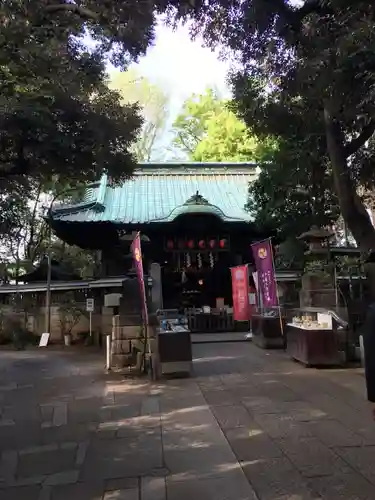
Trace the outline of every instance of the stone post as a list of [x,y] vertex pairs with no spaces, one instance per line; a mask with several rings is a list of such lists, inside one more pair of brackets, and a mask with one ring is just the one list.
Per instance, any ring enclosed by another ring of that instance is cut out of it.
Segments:
[[157,263],[152,263],[150,267],[150,277],[152,278],[151,301],[151,312],[155,312],[159,309],[163,308],[162,284],[161,273],[161,266]]

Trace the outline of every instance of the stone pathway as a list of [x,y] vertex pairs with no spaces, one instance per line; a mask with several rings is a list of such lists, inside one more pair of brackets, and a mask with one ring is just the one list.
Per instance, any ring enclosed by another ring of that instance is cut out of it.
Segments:
[[195,345],[195,378],[156,382],[103,375],[104,358],[88,350],[79,353],[50,350],[33,350],[22,352],[0,352],[0,500],[193,500],[373,500],[375,488],[375,424],[371,419],[370,408],[364,397],[364,380],[360,370],[312,370],[289,361],[284,353],[263,351],[249,343],[226,343]]

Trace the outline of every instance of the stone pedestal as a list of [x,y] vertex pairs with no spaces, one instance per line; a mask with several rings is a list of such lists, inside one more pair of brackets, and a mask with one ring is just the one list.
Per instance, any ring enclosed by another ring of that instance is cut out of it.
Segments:
[[120,323],[120,316],[118,315],[113,317],[111,351],[111,366],[115,368],[122,368],[131,365],[134,361],[132,353],[132,345],[131,338],[136,338],[136,326],[128,327],[123,327]]
[[313,307],[332,308],[336,306],[336,297],[335,288],[333,280],[330,276],[317,273],[307,273],[302,276],[301,282],[302,286],[300,293],[300,308]]
[[122,368],[126,366],[135,366],[137,363],[137,357],[135,347],[137,347],[137,338],[139,337],[142,324],[141,304],[139,286],[138,281],[135,279],[125,281],[123,288],[123,294],[120,300],[119,311],[118,315],[113,316],[112,325],[111,358],[112,367]]

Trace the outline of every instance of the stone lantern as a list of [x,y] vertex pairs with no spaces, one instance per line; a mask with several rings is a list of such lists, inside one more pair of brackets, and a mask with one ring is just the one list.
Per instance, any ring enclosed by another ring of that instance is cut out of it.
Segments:
[[334,232],[321,228],[319,228],[315,225],[310,228],[310,230],[301,234],[297,239],[304,241],[308,244],[309,248],[306,253],[309,255],[316,255],[327,254],[329,250],[329,243],[330,239],[334,236]]
[[308,244],[308,250],[304,253],[312,260],[317,259],[318,268],[305,271],[302,277],[302,287],[300,291],[300,303],[301,307],[321,307],[332,308],[335,304],[335,286],[332,274],[328,268],[329,248],[330,239],[334,236],[333,232],[316,226],[312,226],[309,231],[301,234],[298,239],[304,241]]

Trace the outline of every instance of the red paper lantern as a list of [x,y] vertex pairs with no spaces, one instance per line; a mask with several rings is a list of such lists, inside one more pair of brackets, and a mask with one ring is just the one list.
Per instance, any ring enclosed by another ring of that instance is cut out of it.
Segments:
[[194,240],[189,240],[187,243],[187,245],[189,249],[193,249],[194,247]]
[[205,240],[199,240],[198,245],[200,249],[205,249],[206,245],[206,244]]
[[215,239],[211,239],[209,242],[209,245],[211,249],[214,249],[216,246],[216,241]]
[[167,243],[167,247],[169,250],[173,250],[174,248],[174,241],[172,240],[168,240]]
[[227,239],[220,239],[219,244],[219,245],[221,249],[225,249],[227,246]]

